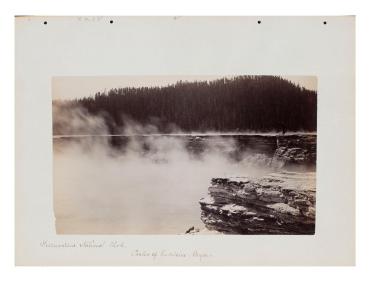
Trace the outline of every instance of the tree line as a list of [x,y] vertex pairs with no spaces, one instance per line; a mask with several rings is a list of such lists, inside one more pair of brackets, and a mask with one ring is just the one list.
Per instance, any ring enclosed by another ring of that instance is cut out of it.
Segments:
[[[237,76],[232,78],[223,78],[211,81],[197,81],[193,82],[181,81],[164,87],[137,87],[115,88],[103,93],[98,91],[94,96],[65,101],[53,101],[53,105],[66,109],[76,107],[82,107],[91,115],[99,115],[103,117],[110,133],[115,134],[131,119],[142,125],[153,124],[163,133],[169,133],[175,126],[185,132],[195,131],[202,132],[208,131],[229,132],[257,131],[261,132],[274,131],[316,131],[317,107],[317,93],[294,84],[287,80],[277,76]],[[65,122],[62,127],[54,118],[54,134],[65,134],[68,130]]]

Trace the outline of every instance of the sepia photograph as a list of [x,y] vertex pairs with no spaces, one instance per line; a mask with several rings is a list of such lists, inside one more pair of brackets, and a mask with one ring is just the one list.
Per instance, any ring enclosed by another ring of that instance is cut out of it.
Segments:
[[53,200],[56,234],[210,235],[315,235],[316,204],[317,76],[262,75],[244,75],[198,75],[116,76],[53,76],[52,81]]
[[355,79],[355,16],[214,16],[16,16],[15,21],[15,140],[15,260],[17,265],[86,266],[264,266],[355,265]]

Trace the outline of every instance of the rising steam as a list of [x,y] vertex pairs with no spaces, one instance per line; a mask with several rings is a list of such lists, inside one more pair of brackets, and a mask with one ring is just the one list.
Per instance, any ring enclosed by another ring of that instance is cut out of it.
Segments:
[[[176,135],[160,135],[155,124],[141,125],[125,117],[125,125],[120,129],[121,135],[129,136],[123,146],[112,146],[111,137],[98,137],[94,135],[108,135],[109,131],[105,124],[103,116],[89,115],[84,109],[76,108],[61,111],[58,107],[53,107],[53,125],[68,128],[66,135],[75,135],[71,138],[58,136],[54,136],[54,205],[57,233],[154,234],[179,234],[191,226],[202,226],[200,219],[199,199],[205,195],[212,177],[250,175],[255,176],[265,173],[270,169],[266,166],[270,159],[264,155],[238,151],[234,138],[216,137],[209,138],[181,136],[181,132],[174,124],[172,132]],[[202,151],[194,152],[189,146],[189,137],[202,144]],[[89,135],[82,137],[77,135]]]

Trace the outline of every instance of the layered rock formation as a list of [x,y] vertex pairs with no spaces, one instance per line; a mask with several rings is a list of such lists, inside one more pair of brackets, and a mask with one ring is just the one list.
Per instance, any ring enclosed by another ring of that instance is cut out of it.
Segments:
[[277,147],[271,161],[271,166],[275,168],[295,169],[299,169],[315,168],[316,162],[316,135],[297,136],[293,135],[291,136],[277,137]]
[[227,178],[213,178],[211,184],[208,195],[200,200],[201,210],[201,218],[207,229],[229,234],[314,234],[315,230],[315,191],[316,189],[314,172],[282,172],[278,173],[273,173],[261,178],[249,178],[245,177]]

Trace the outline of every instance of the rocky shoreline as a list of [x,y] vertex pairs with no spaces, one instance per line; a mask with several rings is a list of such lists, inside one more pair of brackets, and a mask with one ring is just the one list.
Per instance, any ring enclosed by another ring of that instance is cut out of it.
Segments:
[[295,172],[282,172],[278,173],[273,173],[258,179],[246,178],[242,177],[236,178],[213,178],[208,195],[200,200],[201,210],[201,218],[207,229],[229,234],[314,234],[315,230],[315,173],[309,172],[305,173]]
[[208,189],[208,195],[199,201],[201,209],[201,218],[207,230],[219,232],[225,234],[315,234],[316,196],[316,175],[315,171],[316,157],[316,142],[302,142],[300,138],[278,143],[275,153],[271,159],[270,165],[276,171],[262,177],[241,177],[213,178]]

